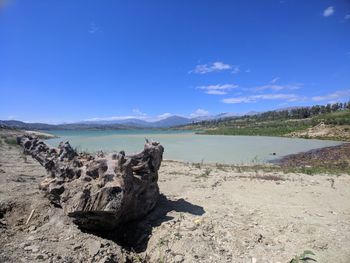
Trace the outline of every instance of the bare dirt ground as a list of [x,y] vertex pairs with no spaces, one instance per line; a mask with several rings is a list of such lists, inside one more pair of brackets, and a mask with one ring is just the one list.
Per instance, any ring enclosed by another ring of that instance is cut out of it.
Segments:
[[319,123],[319,124],[313,127],[307,129],[303,131],[294,132],[287,134],[286,133],[286,137],[307,138],[315,138],[335,140],[350,141],[350,127],[347,125],[326,125],[323,123]]
[[[312,250],[316,255],[317,262],[350,263],[350,176],[287,174],[275,172],[239,172],[234,168],[211,165],[195,165],[169,161],[163,161],[159,175],[159,184],[162,194],[156,208],[142,221],[130,223],[121,230],[105,233],[84,233],[73,224],[71,219],[63,215],[61,209],[54,207],[36,185],[45,177],[45,171],[33,158],[23,156],[19,147],[2,142],[0,149],[0,262],[179,262],[289,262],[296,254],[300,254],[305,250]],[[26,222],[33,210],[33,218]]]

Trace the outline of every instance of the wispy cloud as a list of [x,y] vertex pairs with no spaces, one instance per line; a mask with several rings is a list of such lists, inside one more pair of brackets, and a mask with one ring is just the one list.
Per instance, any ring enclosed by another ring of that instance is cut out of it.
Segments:
[[159,115],[158,114],[157,119],[164,119],[169,117],[173,115],[174,114],[168,113],[164,113]]
[[100,117],[95,117],[93,118],[85,119],[85,121],[115,121],[131,119],[135,118],[142,119],[146,119],[145,117],[132,115],[127,115],[123,116],[119,115],[121,116],[116,116]]
[[204,74],[208,73],[213,72],[225,71],[233,69],[233,72],[237,72],[238,74],[239,69],[237,66],[233,66],[220,61],[216,61],[216,62],[205,64],[196,65],[196,67],[188,73]]
[[205,91],[206,94],[215,95],[226,95],[227,93],[226,91],[218,90],[209,90]]
[[305,100],[305,98],[298,96],[300,95],[292,94],[258,94],[260,95],[255,95],[239,97],[227,98],[222,100],[223,103],[231,104],[246,103],[252,103],[257,102],[261,100],[285,100],[289,102],[293,102],[299,100]]
[[331,6],[327,7],[323,12],[323,16],[325,17],[328,17],[334,14],[335,10],[333,6]]
[[301,84],[297,84],[291,85],[293,84],[283,85],[272,84],[269,84],[265,85],[259,86],[253,89],[256,91],[273,90],[273,91],[290,90],[296,90],[301,88]]
[[278,77],[273,78],[270,82],[272,84],[278,83],[276,82],[281,78]]
[[344,17],[345,20],[349,20],[350,18],[350,14],[346,14]]
[[209,111],[199,108],[200,109],[198,109],[192,113],[191,112],[190,117],[194,118],[195,117],[199,117],[208,116],[210,114]]
[[148,114],[144,113],[137,108],[135,109],[133,109],[132,112],[137,115],[140,116],[148,116],[146,115]]
[[102,117],[96,117],[84,120],[87,121],[117,121],[131,119],[135,119],[148,120],[152,118],[137,108],[136,108],[132,110],[132,113],[134,114],[128,115],[121,115]]
[[100,28],[93,22],[91,22],[90,25],[89,32],[90,34],[94,34],[100,30]]
[[196,87],[197,89],[204,90],[204,91],[206,94],[217,95],[223,95],[227,94],[228,91],[234,89],[238,87],[238,85],[232,84],[226,84],[220,85],[222,84],[218,84],[216,85],[200,86]]
[[318,102],[321,101],[326,101],[333,102],[342,101],[350,98],[350,89],[346,89],[348,90],[340,90],[333,93],[328,94],[323,96],[316,96],[312,97],[312,101]]
[[276,77],[271,80],[270,80],[268,84],[263,85],[248,89],[246,89],[254,92],[258,92],[268,90],[274,91],[291,90],[296,90],[301,88],[303,84],[300,83],[296,84],[277,84],[278,81],[279,83],[280,78],[278,77]]
[[240,72],[240,68],[237,66],[232,66],[232,70],[231,73],[234,74],[238,74]]

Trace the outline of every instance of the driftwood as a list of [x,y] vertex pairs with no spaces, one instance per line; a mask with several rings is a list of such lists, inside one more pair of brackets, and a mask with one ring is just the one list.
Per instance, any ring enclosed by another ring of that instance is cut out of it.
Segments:
[[158,178],[158,173],[161,163],[164,149],[159,143],[146,141],[143,151],[138,154],[126,156],[124,152],[105,155],[101,152],[95,156],[84,153],[77,153],[68,142],[60,143],[58,148],[53,148],[35,137],[25,135],[17,138],[17,143],[23,147],[24,153],[29,154],[48,170],[48,177],[38,187],[47,192],[50,199],[55,205],[62,207],[67,215],[74,218],[74,222],[84,229],[99,230],[112,229],[125,222],[143,217],[155,206],[159,195]]

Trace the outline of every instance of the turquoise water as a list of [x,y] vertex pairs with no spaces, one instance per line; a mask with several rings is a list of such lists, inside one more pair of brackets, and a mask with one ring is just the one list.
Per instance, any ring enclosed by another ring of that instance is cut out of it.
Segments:
[[[158,141],[165,147],[164,158],[189,162],[206,162],[217,163],[238,164],[258,162],[266,162],[286,155],[323,147],[330,146],[339,145],[339,142],[332,141],[301,139],[275,137],[257,136],[232,136],[210,135],[197,135],[192,132],[186,131],[168,131],[146,130],[106,130],[102,131],[50,131],[50,133],[60,136],[60,138],[51,139],[46,142],[53,146],[57,146],[60,141],[69,141],[72,146],[76,147],[80,150],[95,151],[101,150],[109,152],[124,150],[127,154],[139,152],[143,149],[145,138],[152,140]],[[276,153],[275,157],[271,153]]]

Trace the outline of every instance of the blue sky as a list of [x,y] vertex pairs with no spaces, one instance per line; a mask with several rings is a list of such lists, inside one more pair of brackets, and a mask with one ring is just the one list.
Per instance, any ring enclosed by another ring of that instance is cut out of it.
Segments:
[[149,1],[38,1],[0,0],[0,119],[14,119],[55,123],[94,119],[113,119],[135,117],[152,120],[173,114],[188,116],[196,116],[226,112],[237,112],[260,111],[299,105],[323,104],[336,101],[346,101],[350,99],[350,2],[345,0],[275,0],[207,1],[203,0]]

